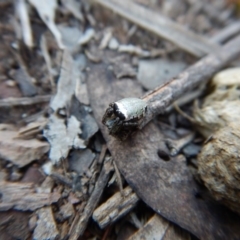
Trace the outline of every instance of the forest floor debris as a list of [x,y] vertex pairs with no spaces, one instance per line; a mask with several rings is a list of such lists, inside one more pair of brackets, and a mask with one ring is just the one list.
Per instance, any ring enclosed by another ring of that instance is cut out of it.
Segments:
[[[199,134],[202,128],[187,119],[202,119],[204,110],[219,99],[214,95],[208,95],[208,100],[203,100],[206,90],[213,88],[206,84],[211,76],[227,64],[231,67],[239,66],[239,18],[236,4],[223,0],[206,1],[168,0],[158,2],[102,0],[82,1],[52,1],[21,0],[17,1],[0,1],[0,20],[0,110],[0,231],[1,239],[139,239],[143,237],[147,239],[159,238],[166,239],[240,239],[240,217],[209,197],[203,186],[195,181],[192,167],[196,168],[206,146],[217,142],[215,137],[204,144],[204,137]],[[142,125],[143,129],[133,134],[123,143],[109,136],[102,122],[102,117],[109,104],[126,97],[143,97],[148,103],[149,113]],[[228,86],[214,87],[221,97],[227,97],[222,88],[228,91],[228,96],[239,98],[239,89],[228,82]],[[181,107],[183,115],[170,105],[173,101]],[[239,109],[238,101],[234,106],[225,102],[220,107],[222,112],[224,105]],[[159,85],[163,85],[151,92],[145,92]],[[206,170],[204,165],[199,171],[200,175]],[[201,177],[207,187],[208,179]],[[224,201],[227,207],[234,204]],[[200,105],[192,105],[195,99]],[[229,114],[227,121],[234,119]],[[184,118],[192,113],[194,117]],[[227,124],[220,124],[219,129]]]

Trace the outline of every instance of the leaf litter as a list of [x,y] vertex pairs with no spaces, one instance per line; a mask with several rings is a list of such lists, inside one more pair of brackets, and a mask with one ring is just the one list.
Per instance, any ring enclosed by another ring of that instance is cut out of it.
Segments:
[[[81,236],[85,239],[95,238],[112,239],[120,238],[125,239],[153,238],[174,239],[195,239],[191,234],[200,238],[215,239],[226,238],[226,232],[229,238],[239,238],[239,217],[212,200],[206,198],[198,184],[194,181],[187,163],[192,165],[204,139],[194,132],[196,127],[191,125],[179,114],[171,108],[166,115],[160,116],[125,143],[111,139],[101,124],[102,115],[108,104],[124,97],[141,97],[144,93],[138,81],[146,88],[150,89],[177,74],[186,66],[195,62],[195,58],[203,55],[207,49],[218,49],[219,45],[214,44],[204,37],[218,31],[226,25],[229,17],[234,23],[231,7],[215,1],[208,5],[210,10],[206,10],[204,3],[196,5],[183,0],[176,3],[182,6],[173,13],[169,7],[175,2],[151,3],[147,6],[143,4],[129,3],[129,8],[114,1],[97,0],[90,4],[86,1],[27,1],[17,1],[15,7],[20,23],[16,41],[12,27],[5,28],[12,32],[8,37],[15,48],[16,54],[9,55],[5,47],[2,51],[10,60],[1,65],[1,80],[8,82],[9,76],[13,79],[11,85],[21,90],[21,94],[27,98],[0,99],[0,107],[3,111],[2,119],[7,123],[11,120],[14,124],[14,128],[2,129],[0,172],[1,212],[6,214],[4,223],[0,222],[1,227],[10,226],[11,216],[17,215],[16,210],[32,212],[28,228],[25,223],[25,232],[16,232],[16,237],[20,239],[29,236],[35,239],[77,239]],[[194,58],[158,36],[166,38],[192,54]],[[122,175],[113,172],[112,156]],[[216,38],[220,42],[228,38],[225,31]],[[107,8],[121,14],[123,19],[113,14]],[[97,223],[107,228],[100,230],[94,227]],[[159,78],[158,73],[160,68],[167,70]],[[193,98],[189,98],[183,103],[188,107]],[[12,89],[5,96],[15,97]],[[127,189],[130,193],[125,199],[123,195]],[[12,236],[9,230],[4,233],[6,237]],[[227,96],[238,94],[236,89]],[[28,222],[29,217],[24,215],[24,223]],[[11,1],[3,7],[11,8]],[[190,29],[183,28],[182,24],[189,25]],[[3,114],[10,109],[9,117]],[[226,15],[218,14],[223,9]],[[183,39],[185,44],[179,43],[179,39]],[[177,34],[176,40],[170,34]],[[106,140],[109,152],[104,146]],[[160,22],[164,20],[168,28]],[[212,19],[219,24],[212,24]],[[150,74],[143,77],[143,72]],[[211,224],[206,224],[206,217]],[[172,24],[170,18],[177,22]],[[174,149],[173,155],[170,148]]]

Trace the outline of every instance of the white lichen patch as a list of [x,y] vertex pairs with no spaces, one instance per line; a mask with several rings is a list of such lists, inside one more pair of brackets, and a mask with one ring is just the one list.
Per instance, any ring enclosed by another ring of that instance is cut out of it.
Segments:
[[67,119],[67,124],[65,124],[65,119],[60,118],[54,114],[53,113],[49,119],[49,121],[48,128],[44,130],[44,135],[47,139],[51,145],[51,149],[49,154],[49,158],[50,158],[53,164],[57,164],[60,160],[66,158],[71,148],[79,149],[83,149],[86,148],[84,142],[79,136],[81,133],[81,123],[73,116]]

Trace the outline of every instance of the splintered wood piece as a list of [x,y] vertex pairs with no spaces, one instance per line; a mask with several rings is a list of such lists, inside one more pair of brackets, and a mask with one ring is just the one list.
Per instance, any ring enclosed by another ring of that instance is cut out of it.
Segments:
[[129,238],[127,239],[129,240],[133,240],[144,239],[149,240],[153,239],[170,240],[174,239],[183,240],[189,240],[190,238],[190,234],[177,226],[174,225],[160,216],[156,214],[148,221],[148,222],[133,235]]
[[112,172],[113,168],[111,158],[109,159],[105,159],[103,166],[97,181],[95,185],[95,187],[82,213],[78,213],[76,216],[80,218],[76,221],[74,221],[74,225],[72,226],[71,227],[69,235],[69,240],[77,240],[84,232],[87,226],[87,224],[94,210],[97,205],[105,187],[109,179],[110,173]]
[[[113,138],[109,135],[106,127],[101,123],[103,114],[109,103],[125,97],[141,95],[141,88],[135,81],[125,78],[118,80],[112,72],[111,68],[108,67],[116,56],[113,52],[106,51],[101,64],[91,64],[88,74],[87,83],[94,115],[107,142],[108,148],[117,164],[118,168],[138,196],[147,204],[159,214],[183,228],[189,231],[201,239],[240,239],[240,217],[227,209],[208,199],[195,197],[201,190],[194,180],[183,156],[178,156],[174,158],[170,158],[169,161],[164,161],[158,154],[161,150],[167,152],[164,139],[166,138],[160,131],[158,127],[151,123],[128,139],[123,142]],[[207,61],[197,69],[206,72]],[[200,76],[201,72],[194,72]],[[218,64],[222,61],[219,57]],[[127,58],[122,60],[126,62]],[[211,61],[207,62],[210,65]],[[206,225],[206,218],[208,222]]]
[[132,189],[128,186],[121,192],[123,193],[119,192],[116,193],[104,203],[95,210],[93,214],[93,218],[98,224],[100,228],[103,228],[110,224],[114,222],[123,216],[127,214],[130,210],[134,208],[139,199]]
[[209,41],[201,36],[194,33],[190,31],[178,24],[163,16],[156,12],[150,10],[132,2],[126,0],[122,1],[112,0],[95,0],[96,3],[98,3],[111,10],[132,22],[141,27],[156,34],[157,35],[170,41],[182,49],[200,58],[210,52],[217,51],[219,46]]
[[37,225],[33,233],[33,239],[47,239],[54,240],[58,238],[59,234],[53,214],[51,207],[46,207],[39,209],[37,212],[38,218]]
[[18,138],[19,136],[17,131],[0,131],[0,157],[5,160],[10,161],[14,164],[20,168],[25,166],[35,160],[39,160],[43,155],[49,151],[49,144],[46,142],[42,142],[36,139],[32,139],[28,140],[20,139]]
[[27,182],[21,183],[0,182],[0,192],[1,198],[0,207],[0,211],[5,211],[11,209],[26,211],[28,210],[32,211],[42,207],[45,206],[50,205],[53,203],[58,201],[61,195],[60,194],[56,192],[52,193],[36,193],[35,189],[32,183],[25,183]]
[[11,210],[9,211],[0,212],[0,233],[1,239],[29,239],[30,237],[30,232],[31,230],[29,224],[29,219],[32,213],[28,212],[24,212],[20,211]]

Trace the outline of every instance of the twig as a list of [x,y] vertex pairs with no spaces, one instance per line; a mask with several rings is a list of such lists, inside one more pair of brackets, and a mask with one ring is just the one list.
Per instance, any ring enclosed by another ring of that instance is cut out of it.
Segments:
[[113,170],[112,163],[110,159],[106,159],[97,181],[94,189],[91,196],[88,201],[88,202],[80,216],[79,220],[77,221],[76,222],[75,226],[71,227],[71,230],[69,240],[77,240],[83,233],[86,228],[88,222],[98,202],[107,183],[111,172]]
[[114,160],[113,163],[117,179],[118,184],[120,191],[120,192],[122,195],[123,197],[123,185],[121,177],[121,175],[115,162]]
[[109,224],[114,222],[120,218],[121,217],[127,214],[130,210],[134,208],[139,199],[138,197],[128,185],[123,191],[123,195],[120,191],[115,194],[104,203],[95,210],[93,214],[93,219],[97,222],[101,229],[105,227]]
[[[211,37],[210,41],[218,43],[222,43],[231,37],[239,33],[240,31],[240,21],[237,21],[227,26],[220,31],[216,33],[213,37]],[[171,112],[173,108],[178,108],[186,104],[191,102],[201,96],[203,92],[204,88],[203,84],[202,86],[198,87],[198,89],[187,94],[178,99],[171,105],[167,108],[165,112]]]
[[210,39],[210,41],[215,42],[221,43],[225,41],[231,37],[239,33],[240,31],[240,21],[235,21],[237,22],[232,23],[224,28]]
[[52,70],[52,64],[51,60],[52,62],[50,55],[48,51],[47,43],[46,39],[44,35],[43,34],[40,40],[40,47],[43,54],[44,59],[47,67],[50,83],[52,88],[54,88],[55,84],[53,77]]
[[173,105],[176,111],[185,118],[193,124],[199,125],[198,124],[198,123],[194,118],[190,116],[180,109],[180,108],[176,102],[174,102]]
[[187,239],[191,239],[190,235],[187,231],[182,229],[178,226],[168,221],[159,215],[158,214],[154,214],[140,229],[128,238],[128,240],[149,239],[177,239],[182,240]]
[[49,102],[52,96],[50,95],[46,95],[42,96],[31,97],[15,98],[9,98],[1,99],[0,102],[0,107],[7,107],[22,106],[26,106],[30,105],[43,103],[45,102]]
[[20,20],[22,29],[22,33],[24,42],[28,47],[32,48],[33,46],[32,30],[30,25],[30,21],[28,13],[28,9],[26,4],[28,4],[23,0],[18,0],[20,1],[15,1],[16,12],[18,13],[18,16]]
[[196,56],[201,57],[206,54],[214,51],[218,50],[219,46],[208,40],[186,29],[180,25],[156,13],[130,1],[126,0],[119,1],[115,0],[96,0],[94,1],[113,11],[124,17],[130,21],[143,28],[154,33],[155,34],[170,41],[179,47]]
[[105,144],[103,144],[102,147],[99,158],[98,159],[98,164],[102,164],[103,161],[106,153],[107,151],[107,145]]
[[240,54],[240,35],[239,35],[219,49],[218,53],[213,53],[203,58],[193,65],[184,71],[175,78],[170,81],[164,85],[159,87],[143,96],[142,99],[146,101],[148,105],[148,110],[146,115],[140,127],[140,129],[144,127],[152,118],[159,114],[164,113],[166,108],[173,102],[177,100],[179,97],[200,84],[205,82],[229,62]]
[[50,176],[57,182],[61,184],[63,184],[68,187],[72,187],[73,183],[72,182],[68,177],[64,176],[63,175],[56,172],[52,172]]

